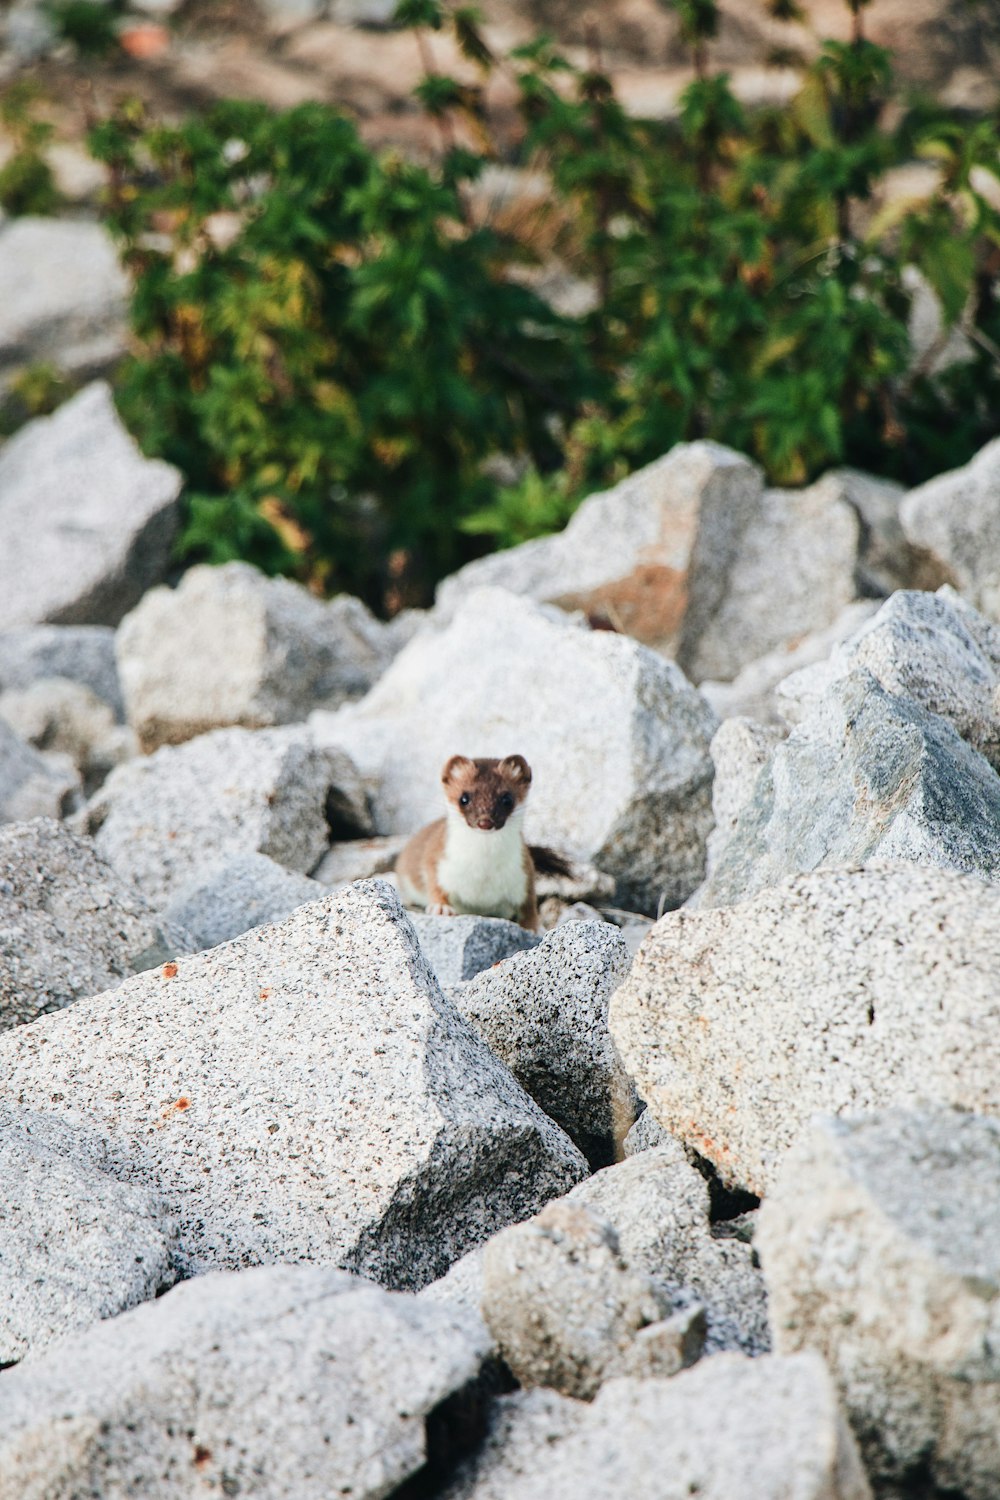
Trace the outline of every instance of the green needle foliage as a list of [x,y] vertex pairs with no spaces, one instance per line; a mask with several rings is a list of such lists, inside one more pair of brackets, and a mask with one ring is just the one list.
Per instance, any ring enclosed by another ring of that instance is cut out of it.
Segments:
[[[623,109],[597,57],[575,67],[545,37],[496,59],[467,4],[450,11],[440,0],[403,0],[396,19],[416,29],[427,71],[417,96],[438,128],[443,158],[433,171],[366,148],[346,118],[317,104],[280,114],[233,102],[173,129],[151,124],[134,108],[98,128],[93,145],[114,174],[109,216],[135,280],[133,318],[142,353],[123,372],[119,400],[149,449],[176,461],[191,480],[186,555],[220,559],[239,555],[328,589],[351,588],[382,607],[426,598],[435,580],[489,540],[502,546],[562,525],[581,496],[686,440],[710,436],[753,455],[777,483],[803,484],[832,464],[848,463],[913,482],[963,461],[1000,429],[1000,152],[997,117],[977,119],[896,98],[889,55],[864,37],[862,0],[850,0],[852,41],[826,44],[788,106],[747,112],[709,61],[718,18],[714,0],[673,0],[695,72],[674,121],[637,120]],[[549,177],[549,231],[500,232],[472,211],[470,186],[490,158],[481,87],[435,70],[433,38],[448,28],[483,84],[499,68],[514,86],[523,128],[516,161]],[[554,243],[564,264],[591,287],[591,311],[561,317],[525,284],[525,269]],[[941,340],[916,360],[909,332],[915,273],[937,294],[944,317]],[[918,161],[936,168],[933,184],[916,199],[886,198],[881,186],[891,169]],[[965,338],[966,360],[940,371],[937,360],[953,330]],[[503,486],[496,455],[519,461],[522,480]],[[796,5],[772,0],[775,15],[794,20]]]

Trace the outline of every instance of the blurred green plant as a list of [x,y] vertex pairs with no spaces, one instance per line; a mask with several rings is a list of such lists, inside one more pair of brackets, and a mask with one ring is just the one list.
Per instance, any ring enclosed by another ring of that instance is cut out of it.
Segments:
[[42,93],[30,79],[16,79],[0,93],[0,125],[14,149],[12,154],[0,169],[0,208],[12,216],[28,214],[50,214],[58,208],[62,200],[44,150],[52,135],[52,126],[38,116]]
[[[426,598],[432,583],[483,541],[504,546],[562,525],[581,496],[686,440],[710,436],[753,455],[776,482],[801,485],[830,464],[850,463],[912,482],[965,460],[1000,429],[1000,152],[997,121],[899,101],[887,53],[864,36],[862,0],[850,0],[852,39],[823,45],[787,107],[746,111],[709,58],[718,19],[716,0],[669,0],[691,52],[693,76],[674,120],[639,120],[622,108],[595,44],[585,67],[572,63],[544,36],[497,58],[471,6],[401,0],[397,21],[414,27],[426,74],[416,95],[438,130],[441,158],[433,170],[367,149],[346,119],[317,104],[276,115],[257,105],[228,104],[174,129],[150,124],[134,106],[97,130],[93,147],[113,171],[109,216],[135,280],[133,324],[145,351],[125,370],[119,399],[149,448],[177,462],[192,482],[184,546],[190,556],[246,556],[268,569],[293,571],[319,589],[351,588],[386,608]],[[503,229],[478,210],[475,183],[488,161],[503,156],[487,136],[486,84],[498,70],[515,93],[522,128],[515,164],[547,174],[547,212]],[[590,311],[562,317],[527,283],[551,249],[590,292]],[[909,335],[915,275],[937,295],[941,335],[917,357]],[[932,169],[916,197],[884,192],[887,173],[917,161]],[[466,65],[456,79],[436,69],[434,37],[449,31]],[[500,453],[519,460],[524,478],[504,487],[488,460]],[[939,357],[953,331],[963,334],[967,358],[942,370]],[[796,19],[794,0],[771,0],[779,18]]]
[[67,41],[71,42],[82,55],[90,57],[104,56],[117,46],[117,23],[123,7],[119,0],[54,0],[47,8],[58,33]]

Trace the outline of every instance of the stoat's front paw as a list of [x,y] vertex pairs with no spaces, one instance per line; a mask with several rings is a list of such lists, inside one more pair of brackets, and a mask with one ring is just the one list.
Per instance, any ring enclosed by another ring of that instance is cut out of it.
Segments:
[[427,910],[430,915],[451,917],[456,915],[455,911],[450,905],[443,903],[436,903],[428,905]]

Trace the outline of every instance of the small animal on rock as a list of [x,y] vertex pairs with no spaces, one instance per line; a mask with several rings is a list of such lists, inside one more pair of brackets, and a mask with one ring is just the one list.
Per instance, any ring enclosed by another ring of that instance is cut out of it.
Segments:
[[534,861],[522,833],[525,804],[533,775],[524,757],[516,754],[499,759],[452,756],[445,765],[441,777],[448,804],[447,816],[423,827],[404,845],[395,865],[402,900],[439,915],[471,914],[509,918],[532,931],[538,930]]

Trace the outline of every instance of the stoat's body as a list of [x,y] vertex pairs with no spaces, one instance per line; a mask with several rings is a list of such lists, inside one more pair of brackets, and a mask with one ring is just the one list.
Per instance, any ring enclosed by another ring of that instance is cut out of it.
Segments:
[[395,862],[400,895],[410,904],[426,907],[430,913],[446,915],[461,913],[505,917],[535,931],[538,925],[534,865],[522,831],[526,797],[531,783],[531,770],[523,757],[515,755],[499,760],[452,756],[443,769],[442,782],[448,802],[447,816],[424,827],[410,839]]

